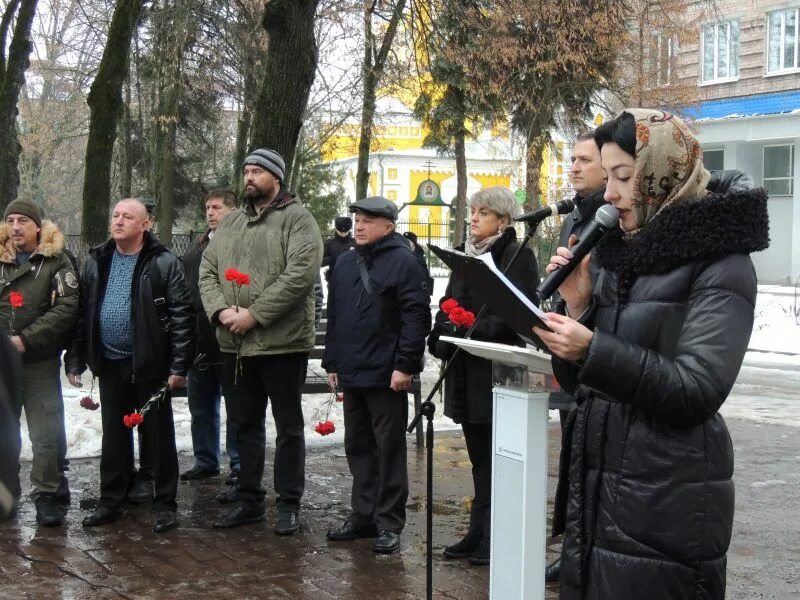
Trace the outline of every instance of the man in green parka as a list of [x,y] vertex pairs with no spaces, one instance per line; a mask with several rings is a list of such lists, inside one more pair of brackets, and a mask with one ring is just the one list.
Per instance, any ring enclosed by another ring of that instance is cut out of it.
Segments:
[[4,222],[0,227],[0,328],[9,335],[12,344],[22,357],[22,406],[13,407],[17,430],[23,406],[25,410],[33,454],[31,474],[32,494],[35,500],[37,524],[56,527],[62,524],[65,512],[56,495],[62,482],[59,466],[57,449],[59,433],[63,428],[63,406],[60,391],[60,356],[67,336],[77,319],[79,307],[78,280],[71,261],[64,251],[64,236],[55,224],[42,218],[42,210],[32,200],[16,199],[8,205],[4,214]]
[[[277,496],[278,517],[274,532],[280,535],[294,534],[299,528],[298,515],[304,484],[305,441],[301,398],[309,354],[315,343],[313,287],[322,261],[322,239],[314,217],[284,185],[284,160],[275,150],[259,149],[252,152],[244,161],[245,200],[242,207],[231,212],[220,225],[202,257],[199,284],[203,306],[216,331],[223,357],[223,389],[231,412],[228,416],[238,429],[237,440],[240,457],[239,491],[235,505],[214,523],[215,527],[231,527],[265,519],[265,491],[261,483],[265,459],[265,417],[268,398],[271,402],[277,432],[274,462],[274,483]],[[236,283],[236,272],[245,276],[243,285]]]

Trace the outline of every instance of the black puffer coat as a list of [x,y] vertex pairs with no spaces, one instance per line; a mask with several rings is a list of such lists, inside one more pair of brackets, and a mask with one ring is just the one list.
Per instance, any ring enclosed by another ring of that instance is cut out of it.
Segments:
[[665,210],[631,240],[624,241],[618,230],[609,233],[594,252],[600,268],[586,322],[595,332],[586,358],[580,366],[553,358],[554,371],[565,389],[576,396],[578,408],[570,414],[569,487],[567,503],[561,479],[556,501],[555,530],[566,528],[561,575],[561,599],[625,600],[646,597],[650,600],[724,599],[726,552],[730,542],[734,507],[733,448],[724,420],[718,413],[737,377],[751,333],[757,288],[755,271],[748,254],[768,247],[767,193],[760,189],[708,195],[704,200],[685,202]]
[[[492,419],[492,362],[462,351],[455,358],[455,362],[450,368],[445,380],[445,399],[444,414],[457,423],[490,423]],[[501,317],[487,310],[479,321],[471,339],[521,346],[525,345],[517,334],[505,324]],[[529,298],[533,298],[539,282],[536,259],[530,248],[524,248],[506,276]],[[455,349],[453,345],[438,341],[440,335],[463,335],[465,330],[455,331],[446,314],[441,311],[436,314],[435,323],[428,345],[431,353],[438,358],[448,360]],[[477,315],[482,306],[462,277],[452,272],[443,299],[454,298],[461,306]],[[495,264],[503,271],[519,247],[514,230],[509,227],[490,249]],[[463,250],[463,244],[456,249]]]
[[[194,358],[194,331],[195,323],[189,291],[180,261],[149,232],[145,232],[145,241],[138,258],[133,275],[132,290],[131,324],[133,337],[133,369],[137,377],[165,381],[170,374],[185,376]],[[116,245],[112,239],[90,250],[81,273],[81,310],[78,339],[75,346],[76,359],[69,372],[82,373],[87,363],[93,373],[98,374],[103,362],[99,322],[99,315],[106,289],[111,262]],[[153,263],[158,270],[164,298],[157,298],[152,284]]]

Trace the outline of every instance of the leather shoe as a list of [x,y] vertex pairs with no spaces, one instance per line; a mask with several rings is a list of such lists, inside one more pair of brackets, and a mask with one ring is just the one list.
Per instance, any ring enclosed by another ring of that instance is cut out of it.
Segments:
[[561,561],[560,557],[554,561],[546,567],[545,572],[545,582],[555,582],[559,581],[560,577],[560,571]]
[[470,564],[481,566],[490,564],[490,540],[487,538],[482,538],[477,546],[470,556],[469,560]]
[[150,479],[142,479],[136,476],[127,495],[127,501],[132,504],[142,504],[151,501],[154,495],[154,482]]
[[177,527],[178,523],[176,512],[172,511],[163,511],[161,512],[157,513],[152,530],[156,533],[162,533],[168,531]]
[[206,469],[196,465],[180,475],[180,479],[183,481],[199,480],[215,476],[219,474],[219,469]]
[[109,506],[100,505],[93,513],[83,519],[82,523],[83,527],[91,527],[109,524],[119,519],[122,515],[122,511],[118,509],[107,507]]
[[54,494],[41,494],[36,497],[35,503],[36,511],[36,520],[37,524],[48,527],[56,527],[62,524],[64,516],[64,511],[62,507],[58,505],[57,500]]
[[219,503],[223,504],[227,504],[239,501],[240,500],[238,484],[237,486],[233,486],[220,493],[216,495],[216,499]]
[[348,518],[338,527],[329,529],[326,534],[327,539],[334,541],[349,541],[361,538],[372,538],[377,537],[378,533],[374,524],[363,526],[357,526],[352,519]]
[[238,485],[239,481],[239,468],[234,468],[236,469],[232,469],[225,482],[226,485]]
[[373,549],[375,553],[382,554],[391,554],[399,550],[400,546],[400,534],[386,530],[381,530],[375,543]]
[[297,511],[285,510],[279,512],[274,531],[278,535],[289,535],[293,534],[299,530],[299,523]]
[[213,528],[230,528],[245,524],[263,521],[265,520],[265,507],[246,503],[240,503],[239,505],[221,515],[220,518],[213,523]]
[[468,533],[463,539],[456,543],[445,547],[442,554],[447,558],[454,559],[467,558],[471,556],[474,551],[478,546],[480,542],[480,535],[475,533]]

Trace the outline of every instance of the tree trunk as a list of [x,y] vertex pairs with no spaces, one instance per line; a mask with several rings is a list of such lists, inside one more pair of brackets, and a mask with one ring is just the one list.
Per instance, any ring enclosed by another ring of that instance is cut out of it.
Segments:
[[356,180],[356,201],[368,196],[369,170],[369,163],[373,124],[376,105],[376,92],[377,82],[374,70],[370,69],[364,73],[364,87],[361,118]]
[[242,167],[247,154],[248,143],[251,121],[251,114],[247,106],[243,105],[242,111],[238,120],[237,129],[236,143],[233,162],[233,175],[232,180],[234,193],[238,195],[242,193],[243,179]]
[[132,176],[133,168],[132,147],[131,134],[132,136],[131,113],[130,107],[131,101],[131,91],[130,80],[126,79],[126,97],[123,109],[123,120],[122,127],[123,143],[120,149],[121,174],[120,181],[120,196],[123,198],[130,197],[132,192]]
[[315,77],[318,58],[314,29],[315,12],[319,0],[266,0],[262,24],[268,35],[269,41],[260,93],[255,106],[251,148],[266,147],[278,151],[284,159],[286,167],[284,180],[290,176],[295,149],[312,85]]
[[[32,47],[30,32],[38,0],[22,0],[18,2],[9,2],[0,21],[0,141],[0,209],[4,209],[7,204],[16,198],[20,179],[18,164],[22,148],[18,140],[16,128],[17,107],[20,91],[25,81],[24,76],[29,64],[29,57]],[[18,5],[18,10],[12,37],[9,47],[8,60],[5,59],[5,45],[7,33]]]
[[369,160],[378,86],[382,77],[389,52],[396,34],[399,22],[405,8],[406,0],[397,0],[391,17],[386,29],[380,49],[375,54],[375,40],[372,30],[372,17],[375,4],[370,8],[368,2],[364,15],[364,29],[365,37],[364,62],[362,67],[364,84],[363,90],[362,111],[356,179],[356,200],[363,199],[367,194],[369,178]]
[[526,181],[525,185],[526,197],[524,208],[526,212],[533,210],[541,205],[540,195],[540,179],[543,160],[542,159],[542,154],[547,140],[540,138],[534,138],[528,141],[526,157]]
[[467,216],[466,203],[467,186],[468,180],[465,147],[465,137],[463,128],[459,128],[458,132],[455,137],[454,149],[455,153],[457,185],[457,192],[455,202],[455,232],[454,247],[464,241],[465,229],[464,225]]
[[91,87],[87,102],[90,112],[83,191],[82,228],[82,240],[84,244],[98,244],[107,238],[111,187],[110,174],[117,124],[122,108],[122,85],[128,71],[128,57],[131,41],[141,8],[141,0],[118,0],[111,22],[107,41],[97,74]]

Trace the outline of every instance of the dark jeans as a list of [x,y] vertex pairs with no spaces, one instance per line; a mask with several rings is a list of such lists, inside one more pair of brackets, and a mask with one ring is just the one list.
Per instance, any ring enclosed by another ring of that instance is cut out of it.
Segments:
[[[220,465],[220,418],[221,384],[224,376],[222,365],[206,365],[201,368],[191,368],[188,374],[188,405],[191,415],[191,427],[193,450],[196,466],[205,470],[217,470]],[[239,468],[239,455],[236,443],[236,428],[228,417],[226,431],[226,449],[230,459],[231,470]],[[228,402],[226,397],[226,410],[229,411]]]
[[490,539],[491,505],[491,485],[492,445],[492,423],[461,423],[469,456],[471,462],[474,488],[474,495],[470,517],[469,533],[486,539]]
[[276,502],[279,510],[299,510],[304,484],[305,451],[304,424],[301,402],[309,355],[304,353],[242,357],[241,370],[234,384],[235,355],[223,352],[224,377],[223,388],[229,412],[228,418],[238,430],[236,440],[240,461],[239,490],[241,501],[263,505],[266,492],[261,483],[264,471],[266,438],[265,423],[267,403],[272,401],[272,412],[277,431],[274,464],[274,486],[277,496]]
[[389,389],[352,389],[344,388],[345,451],[353,480],[351,498],[352,518],[360,526],[375,524],[379,530],[387,530],[399,533],[403,530],[406,518],[405,507],[408,496],[406,429],[408,417],[407,392],[396,392]]
[[[133,432],[123,424],[123,417],[141,407],[160,386],[161,382],[139,378],[132,382],[133,371],[130,359],[104,361],[99,377],[103,432],[100,468],[101,480],[101,504],[114,508],[119,507],[124,501],[134,475]],[[149,410],[144,417],[144,422],[138,426],[144,445],[140,452],[148,454],[147,458],[154,471],[155,493],[153,504],[154,511],[175,510],[178,479],[178,465],[171,400],[169,395],[160,405]]]

